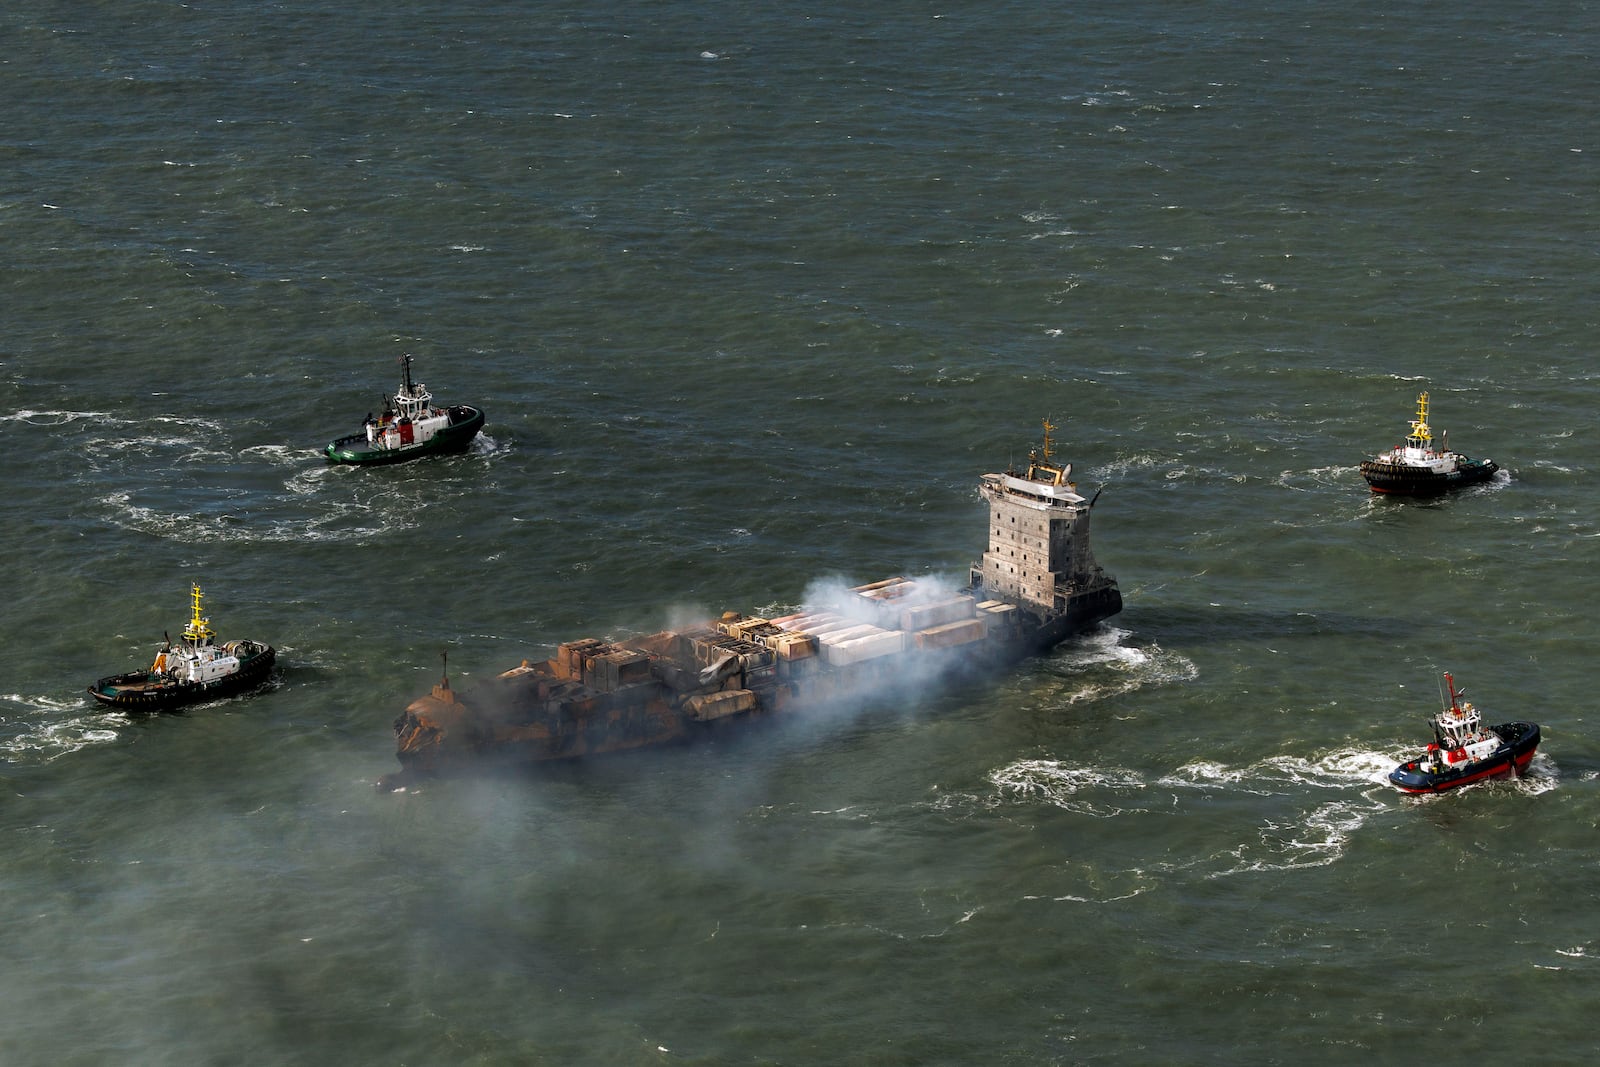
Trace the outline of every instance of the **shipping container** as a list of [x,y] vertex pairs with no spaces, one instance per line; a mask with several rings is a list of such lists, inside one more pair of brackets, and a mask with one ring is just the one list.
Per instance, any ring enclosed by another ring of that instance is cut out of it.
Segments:
[[915,635],[916,647],[923,649],[937,649],[954,647],[982,640],[986,633],[985,621],[979,617],[947,623],[918,631]]

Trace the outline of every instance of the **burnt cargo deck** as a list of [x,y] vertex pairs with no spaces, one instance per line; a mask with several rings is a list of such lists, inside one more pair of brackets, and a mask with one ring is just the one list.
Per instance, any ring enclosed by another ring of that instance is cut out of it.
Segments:
[[771,618],[729,613],[706,625],[613,642],[587,638],[561,644],[550,659],[523,663],[459,695],[444,681],[408,708],[396,723],[401,763],[411,772],[438,773],[459,760],[524,763],[576,758],[686,740],[718,721],[868,697],[912,678],[933,680],[954,670],[999,666],[1031,653],[1040,623],[1011,603],[983,598],[979,589],[929,594],[924,583],[898,577],[852,588],[847,602]]

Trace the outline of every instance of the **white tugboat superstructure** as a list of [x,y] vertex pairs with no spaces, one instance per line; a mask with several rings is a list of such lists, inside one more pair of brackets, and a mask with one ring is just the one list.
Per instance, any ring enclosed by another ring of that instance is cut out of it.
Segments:
[[425,455],[464,451],[484,425],[484,415],[481,409],[467,405],[456,405],[446,408],[433,406],[433,396],[424,384],[413,382],[411,375],[412,357],[408,354],[401,357],[402,379],[399,391],[385,398],[385,408],[377,418],[369,414],[364,421],[363,433],[340,438],[327,446],[324,453],[335,462],[363,465],[390,463]]

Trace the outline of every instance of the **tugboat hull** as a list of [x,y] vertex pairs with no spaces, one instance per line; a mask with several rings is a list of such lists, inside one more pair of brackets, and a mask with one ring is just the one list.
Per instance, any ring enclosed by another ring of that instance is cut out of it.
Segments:
[[1439,793],[1478,782],[1521,775],[1533,758],[1541,738],[1539,724],[1526,722],[1513,722],[1488,728],[1501,738],[1502,744],[1486,758],[1464,762],[1441,771],[1422,770],[1423,759],[1411,760],[1397,767],[1389,776],[1390,782],[1404,792],[1411,794]]
[[1360,467],[1361,474],[1373,492],[1386,494],[1412,496],[1435,496],[1457,488],[1488,480],[1500,468],[1493,460],[1461,458],[1453,472],[1441,473],[1427,468],[1376,460],[1364,461]]
[[88,688],[88,694],[101,703],[121,710],[135,712],[159,712],[234,695],[252,689],[266,681],[275,662],[275,649],[252,641],[240,641],[232,644],[240,660],[240,669],[224,677],[203,683],[179,681],[163,673],[137,671],[101,678]]
[[357,465],[377,465],[401,462],[425,456],[459,453],[466,450],[485,423],[485,415],[481,409],[467,405],[457,405],[448,409],[450,422],[425,441],[391,448],[378,446],[369,441],[365,434],[354,434],[337,439],[326,447],[325,454],[331,462]]

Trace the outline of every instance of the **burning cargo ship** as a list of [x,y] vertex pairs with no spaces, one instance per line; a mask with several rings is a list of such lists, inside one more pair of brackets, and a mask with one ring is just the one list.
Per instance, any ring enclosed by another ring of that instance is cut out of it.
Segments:
[[1027,470],[983,475],[978,489],[990,508],[988,547],[962,589],[930,588],[930,582],[895,577],[849,589],[794,613],[762,619],[731,612],[698,626],[612,642],[589,638],[561,644],[551,660],[528,661],[458,694],[446,678],[397,717],[395,729],[402,774],[378,783],[389,788],[414,775],[448,773],[493,764],[527,764],[642,748],[688,739],[718,723],[862,699],[905,678],[934,678],[954,671],[1003,665],[1045,650],[1121,611],[1118,584],[1095,562],[1088,539],[1093,501],[1077,494],[1069,466],[1052,465],[1051,424],[1046,421],[1043,448],[1030,454]]

